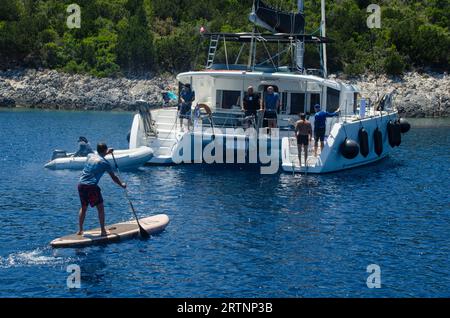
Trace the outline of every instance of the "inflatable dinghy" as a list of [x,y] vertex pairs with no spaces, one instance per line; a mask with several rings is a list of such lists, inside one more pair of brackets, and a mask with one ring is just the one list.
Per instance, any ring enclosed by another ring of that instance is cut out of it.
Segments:
[[[151,148],[143,146],[135,149],[119,150],[114,150],[114,155],[120,170],[132,170],[144,165],[147,162],[153,158],[153,151]],[[68,154],[64,151],[55,150],[52,160],[45,165],[45,168],[56,170],[66,169],[77,170],[82,170],[87,160],[87,157],[74,157],[70,154]],[[115,167],[111,154],[105,157],[113,167]]]

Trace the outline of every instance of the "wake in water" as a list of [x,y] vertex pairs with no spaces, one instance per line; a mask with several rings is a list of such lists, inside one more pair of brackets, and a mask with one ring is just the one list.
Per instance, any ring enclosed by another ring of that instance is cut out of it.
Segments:
[[6,257],[0,257],[0,268],[23,267],[39,265],[44,265],[49,266],[60,265],[69,262],[71,258],[65,258],[60,256],[54,255],[48,255],[52,254],[53,250],[49,248],[36,248],[35,250],[29,251],[19,252],[13,253]]

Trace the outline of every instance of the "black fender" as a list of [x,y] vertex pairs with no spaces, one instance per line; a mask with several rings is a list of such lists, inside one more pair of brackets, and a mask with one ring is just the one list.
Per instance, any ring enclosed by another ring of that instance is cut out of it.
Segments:
[[399,122],[390,120],[387,125],[387,128],[389,143],[391,147],[395,147],[400,145],[401,143],[401,130]]
[[374,139],[374,149],[376,154],[380,157],[383,152],[383,140],[382,133],[378,127],[375,130],[373,135]]
[[358,155],[360,150],[357,142],[351,139],[347,138],[345,138],[344,142],[341,144],[340,149],[341,154],[347,159],[353,159]]
[[367,157],[370,151],[369,146],[369,141],[368,132],[362,127],[361,127],[358,133],[359,142],[360,152],[364,157]]
[[406,133],[410,130],[411,126],[409,122],[405,119],[404,118],[400,118],[399,120],[401,131],[401,133]]
[[398,120],[394,122],[395,141],[395,144],[397,147],[401,145],[401,125],[399,120]]

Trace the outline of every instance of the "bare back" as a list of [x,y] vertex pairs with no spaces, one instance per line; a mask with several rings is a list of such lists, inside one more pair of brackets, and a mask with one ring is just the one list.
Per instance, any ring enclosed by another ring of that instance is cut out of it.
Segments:
[[305,121],[301,120],[300,120],[296,122],[295,129],[297,135],[312,135],[312,127],[310,122],[306,120]]

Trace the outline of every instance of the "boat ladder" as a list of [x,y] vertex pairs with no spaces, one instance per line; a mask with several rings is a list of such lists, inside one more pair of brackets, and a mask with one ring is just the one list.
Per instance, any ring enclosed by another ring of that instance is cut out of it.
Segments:
[[220,35],[213,35],[210,40],[210,44],[208,54],[207,63],[206,68],[209,69],[212,67],[217,49],[218,45],[219,45]]

